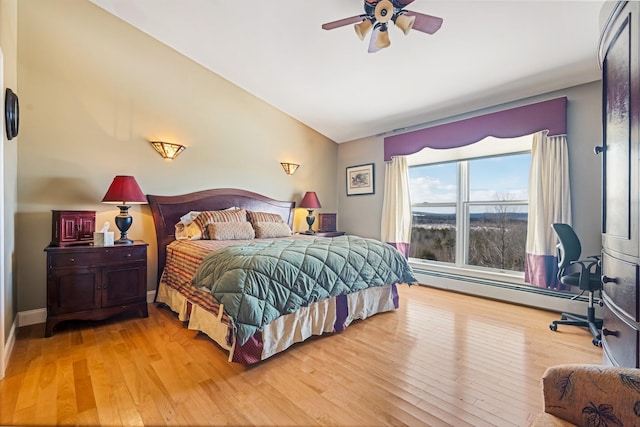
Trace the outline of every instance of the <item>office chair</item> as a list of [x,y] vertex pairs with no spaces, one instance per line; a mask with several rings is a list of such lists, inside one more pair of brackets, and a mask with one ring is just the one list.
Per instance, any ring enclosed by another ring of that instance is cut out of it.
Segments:
[[575,299],[588,291],[589,300],[586,317],[568,313],[561,313],[561,320],[554,320],[549,326],[552,331],[556,331],[558,324],[588,327],[594,338],[592,344],[599,347],[601,338],[600,330],[602,326],[602,319],[595,319],[594,293],[602,290],[600,256],[590,256],[585,259],[579,259],[581,254],[581,245],[578,237],[570,225],[561,223],[556,223],[551,225],[558,238],[557,252],[558,256],[558,278],[561,283],[570,286],[579,288],[582,292],[571,299]]

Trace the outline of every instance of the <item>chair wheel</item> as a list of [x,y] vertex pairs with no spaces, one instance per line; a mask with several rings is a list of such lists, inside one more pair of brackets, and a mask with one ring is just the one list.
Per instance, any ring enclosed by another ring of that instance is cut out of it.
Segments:
[[553,331],[557,331],[557,325],[553,323],[552,322],[549,326],[550,330]]
[[592,342],[594,346],[599,347],[601,346],[601,342],[600,339],[596,338],[593,338]]

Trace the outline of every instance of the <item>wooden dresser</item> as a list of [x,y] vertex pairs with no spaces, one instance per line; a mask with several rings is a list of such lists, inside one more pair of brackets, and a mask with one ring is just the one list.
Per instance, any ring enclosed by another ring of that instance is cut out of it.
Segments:
[[602,342],[605,364],[639,368],[638,343],[640,335],[639,279],[640,249],[639,211],[640,193],[639,173],[640,103],[640,2],[617,2],[603,30],[599,52],[603,74],[603,146],[596,149],[603,156],[602,265],[603,297],[604,304]]
[[47,247],[45,250],[47,254],[47,317],[45,329],[45,337],[51,336],[54,328],[59,322],[67,320],[101,320],[127,310],[138,310],[143,317],[148,317],[146,296],[147,288],[147,242],[136,241],[132,245]]

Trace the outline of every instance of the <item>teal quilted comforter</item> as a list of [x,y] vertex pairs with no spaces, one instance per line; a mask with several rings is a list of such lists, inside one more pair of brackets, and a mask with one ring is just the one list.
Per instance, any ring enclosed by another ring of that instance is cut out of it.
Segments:
[[403,255],[391,246],[376,240],[352,236],[342,236],[334,238],[328,238],[258,241],[240,246],[231,246],[214,252],[205,259],[193,278],[193,285],[208,288],[216,300],[224,305],[224,309],[233,322],[238,343],[242,345],[256,332],[279,316],[294,312],[301,307],[329,297],[356,292],[369,287],[400,283],[415,284],[417,280]]

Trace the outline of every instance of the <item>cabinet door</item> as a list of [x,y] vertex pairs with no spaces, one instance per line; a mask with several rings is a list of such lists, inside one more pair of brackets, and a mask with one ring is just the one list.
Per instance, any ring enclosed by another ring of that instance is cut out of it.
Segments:
[[93,240],[93,233],[95,229],[95,216],[81,216],[78,220],[80,224],[80,230],[78,234],[78,239],[87,240]]
[[80,222],[80,218],[75,216],[62,216],[60,220],[61,224],[61,233],[60,240],[64,242],[74,241],[78,240],[79,233],[82,226]]
[[637,4],[631,1],[605,33],[602,47],[603,65],[603,123],[603,210],[602,214],[603,246],[611,251],[638,257],[639,246],[638,231],[639,224],[638,207],[638,134],[636,130],[639,126],[638,117],[639,112],[637,95],[640,91],[640,79],[637,49],[638,31],[634,21],[638,21]]
[[107,267],[102,268],[102,307],[107,307],[137,303],[142,301],[146,301],[146,263],[134,263],[117,266]]
[[58,269],[51,271],[48,280],[47,292],[48,310],[49,314],[56,315],[95,309],[100,308],[100,270],[96,268],[82,267],[72,268]]

